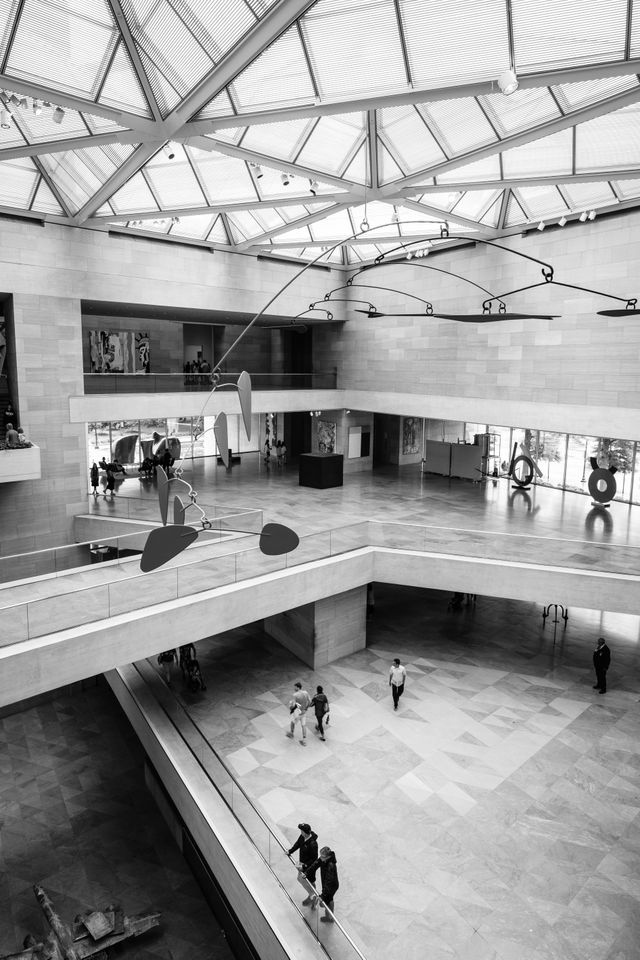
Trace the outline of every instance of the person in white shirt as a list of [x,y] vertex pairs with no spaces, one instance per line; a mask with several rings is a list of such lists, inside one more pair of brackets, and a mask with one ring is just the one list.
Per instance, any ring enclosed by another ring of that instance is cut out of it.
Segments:
[[308,692],[302,688],[302,684],[299,681],[294,684],[294,694],[293,699],[289,702],[290,716],[290,729],[286,734],[287,737],[294,738],[294,731],[296,722],[300,721],[301,733],[301,737],[300,741],[301,745],[306,746],[306,713],[311,701],[311,699]]
[[389,672],[389,684],[391,688],[394,706],[394,710],[398,710],[398,702],[403,692],[406,678],[406,671],[399,658],[395,658]]

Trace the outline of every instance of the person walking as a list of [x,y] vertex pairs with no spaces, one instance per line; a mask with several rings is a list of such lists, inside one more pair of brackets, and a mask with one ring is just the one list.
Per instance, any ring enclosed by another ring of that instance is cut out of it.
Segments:
[[189,673],[189,663],[196,660],[196,649],[192,642],[179,647],[179,664],[182,674],[184,680],[188,679]]
[[611,656],[610,650],[606,643],[604,638],[600,637],[597,641],[597,644],[593,654],[593,660],[596,676],[596,682],[593,686],[593,689],[598,689],[600,694],[606,694],[606,673],[610,664]]
[[97,465],[95,461],[94,461],[90,470],[90,481],[94,497],[98,497],[99,474],[99,470]]
[[307,877],[307,871],[318,858],[318,852],[317,835],[307,823],[299,823],[300,835],[295,843],[287,852],[290,857],[295,851],[299,851],[298,880],[307,895],[301,904],[307,906],[315,899],[315,892],[311,887],[315,882],[316,870],[311,871]]
[[[109,464],[109,468],[106,473],[106,488],[110,493],[112,500],[115,494],[115,476],[113,471],[111,468],[113,464]],[[108,498],[107,497],[105,492],[104,499]]]
[[389,672],[389,685],[391,689],[394,707],[394,711],[398,709],[399,698],[403,695],[406,678],[406,671],[399,658],[395,658]]
[[320,740],[325,741],[323,721],[325,717],[329,712],[329,704],[327,696],[323,693],[323,688],[320,684],[316,689],[316,693],[312,699],[311,704],[314,708],[316,719],[316,724],[315,729],[320,733]]
[[161,667],[164,679],[168,686],[171,687],[171,668],[173,663],[177,662],[177,655],[175,649],[171,649],[163,652],[158,656],[158,663]]
[[319,868],[321,877],[321,892],[320,897],[315,896],[311,908],[315,908],[321,901],[325,908],[325,914],[320,918],[322,922],[334,922],[333,916],[334,908],[334,898],[339,886],[336,855],[329,847],[325,846],[320,849],[318,859],[308,867],[305,873],[307,878]]
[[290,730],[286,732],[286,737],[293,738],[295,725],[299,721],[301,729],[301,736],[300,741],[301,745],[306,746],[306,715],[310,702],[310,698],[308,692],[302,688],[302,683],[298,681],[294,685],[294,695],[289,704],[290,714]]

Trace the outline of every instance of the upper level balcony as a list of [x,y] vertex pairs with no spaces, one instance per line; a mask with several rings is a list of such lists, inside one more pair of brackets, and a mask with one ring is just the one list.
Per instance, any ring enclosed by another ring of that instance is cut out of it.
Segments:
[[[143,393],[147,394],[164,393],[186,393],[210,391],[212,386],[211,374],[173,372],[171,373],[84,373],[84,393],[102,395]],[[337,385],[337,370],[301,373],[283,372],[274,373],[250,371],[253,390],[288,390],[335,389]],[[241,371],[223,373],[219,380],[220,385],[237,383]]]

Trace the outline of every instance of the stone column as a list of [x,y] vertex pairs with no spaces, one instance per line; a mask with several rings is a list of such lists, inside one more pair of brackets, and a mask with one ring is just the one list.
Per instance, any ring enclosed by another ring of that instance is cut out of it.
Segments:
[[313,669],[316,669],[366,647],[366,584],[343,593],[295,608],[264,620],[264,631]]
[[83,394],[82,337],[80,301],[72,298],[52,297],[15,293],[7,307],[8,333],[12,341],[12,379],[20,422],[29,439],[41,449],[42,479],[3,485],[0,507],[1,553],[7,554],[73,542],[72,515],[87,511],[87,484],[86,429],[83,424],[71,424],[69,418],[69,396]]

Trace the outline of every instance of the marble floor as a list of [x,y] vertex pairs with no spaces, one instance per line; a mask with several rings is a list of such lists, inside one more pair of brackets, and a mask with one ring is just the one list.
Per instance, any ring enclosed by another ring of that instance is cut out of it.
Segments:
[[[572,609],[567,625],[542,624],[541,606],[482,597],[459,612],[447,610],[448,595],[433,591],[377,584],[375,616],[368,622],[368,648],[314,673],[263,633],[258,624],[198,643],[198,655],[209,687],[203,695],[178,689],[178,695],[277,831],[290,841],[297,835],[296,824],[306,820],[336,852],[341,882],[334,908],[369,960],[638,960],[640,955],[640,624],[637,618]],[[331,721],[324,744],[311,730],[306,748],[284,736],[288,716],[287,703],[297,678],[310,690],[322,682],[331,702]],[[601,697],[592,688],[591,652],[602,633],[613,651],[608,693]],[[408,680],[398,713],[394,713],[387,683],[389,663],[397,655],[407,667]]]
[[128,914],[161,911],[161,926],[109,953],[113,956],[126,956],[127,960],[232,960],[232,954],[191,873],[144,784],[142,749],[106,684],[68,695],[0,719],[0,955],[20,949],[26,933],[42,934],[44,919],[31,889],[34,881],[43,884],[65,922],[84,910],[118,901]]

